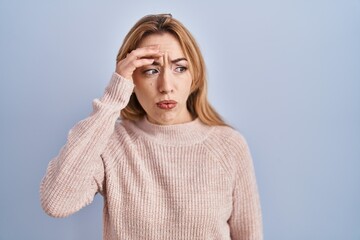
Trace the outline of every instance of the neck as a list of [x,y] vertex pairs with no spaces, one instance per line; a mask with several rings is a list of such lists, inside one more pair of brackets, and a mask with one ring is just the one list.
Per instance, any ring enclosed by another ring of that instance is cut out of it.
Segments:
[[203,141],[208,135],[211,131],[212,127],[204,124],[197,118],[188,122],[181,123],[177,124],[167,125],[163,125],[155,124],[151,122],[145,117],[140,120],[135,122],[127,120],[124,121],[124,125],[132,129],[135,134],[150,141],[155,143],[159,143],[163,145],[172,145],[176,146],[183,145],[191,145]]

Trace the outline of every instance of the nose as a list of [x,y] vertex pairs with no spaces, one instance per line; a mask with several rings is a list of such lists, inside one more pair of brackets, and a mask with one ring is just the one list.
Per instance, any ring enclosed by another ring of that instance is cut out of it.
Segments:
[[174,88],[172,81],[171,71],[169,68],[170,65],[169,65],[167,61],[168,59],[168,54],[166,51],[165,54],[163,56],[163,70],[160,75],[158,81],[159,92],[163,94],[167,94],[174,91],[173,87]]
[[172,80],[170,71],[166,68],[165,67],[159,77],[158,82],[158,84],[159,92],[163,94],[167,94],[173,92],[174,89],[173,88]]

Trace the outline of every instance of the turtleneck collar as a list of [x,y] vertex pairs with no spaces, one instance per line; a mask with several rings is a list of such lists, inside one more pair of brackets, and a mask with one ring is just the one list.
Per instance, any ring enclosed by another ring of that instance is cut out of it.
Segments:
[[204,124],[197,118],[192,121],[184,123],[171,125],[160,125],[149,122],[147,118],[143,116],[143,118],[135,122],[129,121],[124,121],[124,124],[133,129],[134,133],[151,141],[152,142],[156,142],[165,145],[172,145],[176,146],[183,145],[191,145],[203,141],[208,135],[213,128],[210,126]]

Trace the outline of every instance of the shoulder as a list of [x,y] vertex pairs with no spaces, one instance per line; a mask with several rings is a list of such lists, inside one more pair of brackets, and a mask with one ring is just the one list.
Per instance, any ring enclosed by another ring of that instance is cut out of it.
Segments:
[[131,126],[131,122],[126,120],[127,121],[121,120],[120,119],[116,121],[114,126],[114,130],[108,141],[106,151],[104,152],[109,152],[113,154],[119,154],[124,151],[125,148],[126,150],[126,146],[130,146],[134,144],[137,140],[137,137],[133,130]]
[[248,144],[246,139],[244,135],[240,132],[235,129],[228,126],[215,126],[212,128],[214,128],[210,135],[209,141],[218,146],[222,146],[225,150],[233,150],[237,149],[240,150],[248,147]]
[[204,145],[213,155],[230,174],[250,164],[251,164],[252,160],[250,151],[249,146],[245,137],[242,133],[230,127],[226,126],[215,126]]
[[116,121],[113,135],[112,137],[117,139],[117,141],[124,142],[131,142],[136,141],[137,137],[136,131],[136,127],[134,123],[132,121],[128,120],[122,120],[120,119]]
[[136,145],[138,140],[131,127],[131,123],[126,120],[126,121],[118,119],[115,123],[113,132],[109,138],[107,142],[106,146],[102,154],[103,159],[107,166],[113,166],[113,164],[117,164],[119,160],[123,157],[133,149],[134,145]]

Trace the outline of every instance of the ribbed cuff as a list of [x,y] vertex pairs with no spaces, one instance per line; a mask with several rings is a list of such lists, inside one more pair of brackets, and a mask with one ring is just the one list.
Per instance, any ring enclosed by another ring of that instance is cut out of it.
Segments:
[[115,72],[114,72],[108,85],[105,90],[104,94],[101,98],[100,101],[104,103],[115,104],[119,104],[126,105],[128,102],[135,86],[131,80],[126,79],[120,75]]

